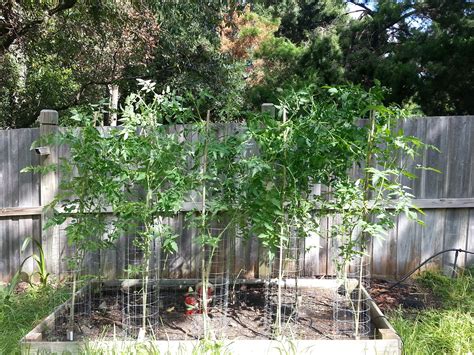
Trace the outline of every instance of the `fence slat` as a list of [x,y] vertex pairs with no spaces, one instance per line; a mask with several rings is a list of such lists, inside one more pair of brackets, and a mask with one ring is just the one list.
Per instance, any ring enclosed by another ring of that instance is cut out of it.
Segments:
[[[425,211],[426,215],[421,217],[425,224],[423,228],[421,228],[421,261],[423,261],[435,254],[443,250],[443,246],[446,210],[442,209],[439,210],[429,210]],[[441,269],[442,265],[442,257],[438,257],[429,262],[423,269]]]
[[[444,249],[459,248],[465,249],[466,241],[468,225],[469,210],[465,209],[450,209],[446,211],[446,216],[444,242]],[[450,273],[454,265],[455,253],[453,252],[443,254],[443,268],[446,273]],[[465,256],[459,255],[457,262],[457,267],[463,267],[464,265]]]
[[420,227],[414,221],[410,220],[403,214],[398,217],[397,240],[397,274],[396,272],[397,277],[402,276],[419,265],[421,256],[421,246],[420,239],[417,234]]
[[469,121],[468,117],[454,117],[450,118],[449,129],[448,153],[449,159],[447,159],[448,164],[447,171],[447,177],[445,178],[446,188],[446,195],[452,198],[473,197],[466,194],[469,190],[469,180],[473,167],[469,164],[469,160],[467,154],[470,150],[470,146]]

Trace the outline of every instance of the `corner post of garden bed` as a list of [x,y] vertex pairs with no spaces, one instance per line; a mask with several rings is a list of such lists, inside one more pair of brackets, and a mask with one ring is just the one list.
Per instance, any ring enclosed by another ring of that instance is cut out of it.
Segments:
[[[41,215],[41,226],[42,230],[41,237],[41,242],[45,257],[48,262],[48,272],[56,274],[59,274],[60,257],[59,242],[59,227],[55,226],[45,229],[46,222],[52,216],[52,210],[45,208],[54,198],[58,192],[59,182],[59,149],[57,145],[48,145],[50,146],[40,147],[35,149],[36,153],[40,155],[40,163],[42,167],[55,166],[55,168],[41,174],[40,191],[40,204],[43,209]],[[39,130],[41,140],[58,132],[58,111],[46,109],[41,111],[38,120],[40,125]]]

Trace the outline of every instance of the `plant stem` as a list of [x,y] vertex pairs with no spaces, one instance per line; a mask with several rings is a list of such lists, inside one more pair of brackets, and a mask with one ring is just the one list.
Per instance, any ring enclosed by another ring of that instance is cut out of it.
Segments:
[[[284,236],[286,228],[286,212],[280,227],[279,254],[278,282],[277,297],[277,306],[275,330],[275,334],[277,337],[281,337],[282,327],[281,311],[282,303],[282,291],[281,287],[283,276],[283,268],[284,246]],[[281,208],[283,213],[285,206],[286,190],[287,184],[286,167],[284,163],[283,168],[282,197],[281,202]],[[283,134],[284,154],[284,160],[286,164],[287,158],[286,146],[288,130],[285,126],[287,119],[286,108],[283,111],[283,122],[284,130]]]
[[[150,240],[149,235],[151,231],[151,227],[149,222],[145,222],[145,228],[144,247],[145,269],[142,277],[143,279],[142,291],[143,295],[142,300],[142,323],[143,335],[147,334],[146,333],[147,321],[147,296],[149,279],[150,257],[151,252],[150,249]],[[149,187],[146,196],[146,202],[147,210],[151,209],[152,196],[152,192]],[[147,185],[150,186],[148,179],[147,181]]]
[[149,246],[148,243],[145,247],[145,267],[143,285],[143,294],[142,313],[143,311],[142,318],[142,328],[145,335],[146,332],[146,323],[147,316],[146,318],[147,306],[147,293],[149,278],[149,263],[150,259],[149,254]]
[[[364,194],[364,209],[362,217],[364,222],[368,222],[370,210],[369,201],[370,203],[370,183],[371,175],[368,169],[369,169],[372,163],[373,153],[375,138],[375,118],[374,111],[370,111],[369,121],[370,127],[366,156],[363,192]],[[359,273],[358,278],[358,293],[356,309],[355,324],[355,332],[354,337],[359,338],[360,336],[359,332],[360,330],[360,312],[362,300],[362,289],[363,269],[365,266],[363,262],[364,258],[362,253],[360,257]],[[367,236],[363,231],[360,243],[360,252],[363,253],[366,248]]]
[[[74,334],[74,330],[75,310],[75,303],[77,275],[77,270],[74,270],[73,275],[73,280],[72,293],[71,302],[69,323],[69,327],[68,331]],[[72,341],[74,336],[73,334],[71,339],[68,340]]]
[[362,288],[363,268],[363,260],[364,258],[361,254],[360,261],[359,271],[358,290],[358,294],[356,311],[355,322],[355,333],[354,335],[356,339],[359,339],[360,317],[360,313],[361,305],[362,299],[361,301],[362,295]]
[[[208,142],[209,134],[210,111],[208,110],[207,112],[205,128],[205,137],[203,158],[203,162],[201,171],[202,183],[202,203],[201,207],[202,221],[201,227],[203,234],[206,229],[206,184],[204,180],[204,177],[207,171]],[[209,265],[206,266],[206,257],[205,259],[206,246],[204,242],[202,245],[202,259],[201,263],[202,281],[202,291],[203,325],[204,339],[208,340],[209,336],[208,332],[207,315],[207,302],[208,280],[210,269]],[[212,258],[213,251],[212,250],[210,258]],[[212,259],[210,259],[209,262],[210,263]]]

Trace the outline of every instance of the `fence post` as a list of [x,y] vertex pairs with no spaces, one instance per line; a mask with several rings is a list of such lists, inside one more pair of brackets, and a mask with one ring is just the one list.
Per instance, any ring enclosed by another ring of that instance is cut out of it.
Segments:
[[[59,181],[59,172],[58,165],[59,159],[57,146],[51,146],[47,147],[40,147],[44,149],[37,148],[36,151],[40,155],[40,163],[42,167],[52,165],[56,165],[55,169],[41,175],[40,192],[40,203],[43,209],[41,216],[41,226],[42,230],[41,237],[41,242],[47,263],[48,272],[58,275],[60,262],[59,226],[54,226],[45,230],[44,227],[48,219],[52,215],[52,211],[44,208],[47,205],[53,200],[58,191]],[[40,125],[40,139],[44,137],[58,132],[58,112],[54,110],[41,110],[38,120]]]

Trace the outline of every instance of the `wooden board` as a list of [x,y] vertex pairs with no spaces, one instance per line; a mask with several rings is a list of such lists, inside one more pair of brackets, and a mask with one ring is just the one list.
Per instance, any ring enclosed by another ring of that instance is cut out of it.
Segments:
[[470,163],[470,155],[465,153],[470,152],[471,138],[470,140],[471,135],[469,131],[470,126],[469,117],[459,116],[461,117],[453,117],[449,118],[450,121],[449,128],[448,153],[447,166],[445,181],[445,195],[451,198],[474,197],[472,196],[468,196],[469,186],[469,180],[473,167]]
[[397,225],[395,222],[395,227],[389,231],[385,238],[376,238],[372,240],[372,254],[371,263],[372,267],[371,269],[372,275],[376,277],[390,275],[395,275],[397,270],[396,256],[397,254]]
[[[469,210],[465,209],[453,210],[447,210],[446,214],[445,231],[443,249],[465,249],[468,228],[469,216]],[[446,273],[450,274],[454,267],[455,253],[453,252],[443,254],[443,268]],[[465,261],[465,255],[459,255],[458,258],[456,267],[464,267]]]
[[424,187],[422,198],[440,198],[447,197],[444,188],[446,179],[448,179],[448,162],[449,152],[448,147],[449,123],[449,118],[445,117],[433,118],[428,118],[426,138],[426,143],[438,148],[439,152],[433,149],[429,149],[426,153],[426,166],[439,170],[440,172],[438,173],[434,171],[426,171],[423,181]]
[[421,258],[421,247],[420,238],[418,236],[421,227],[413,221],[409,219],[403,214],[398,217],[397,240],[397,252],[396,256],[397,260],[397,267],[396,276],[401,277],[418,266]]
[[[425,210],[426,215],[421,217],[425,224],[421,229],[421,260],[422,262],[439,252],[443,251],[443,246],[446,211],[445,209]],[[437,257],[424,266],[423,270],[437,270],[441,269],[442,263],[442,256]]]

